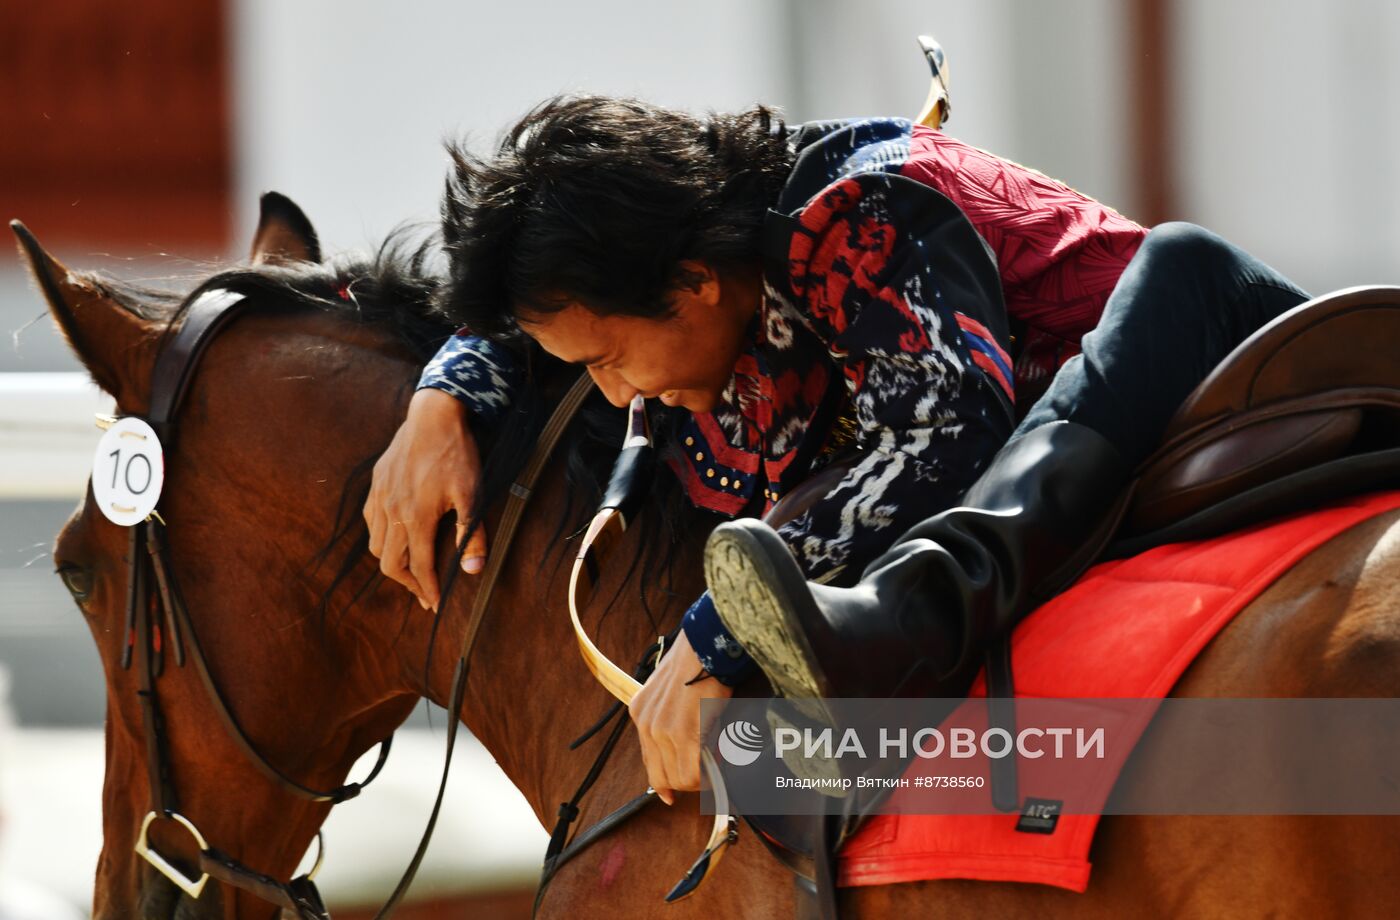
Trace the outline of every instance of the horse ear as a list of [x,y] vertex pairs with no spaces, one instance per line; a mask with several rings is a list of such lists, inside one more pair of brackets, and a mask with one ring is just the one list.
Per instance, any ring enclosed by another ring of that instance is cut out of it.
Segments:
[[261,196],[259,224],[252,243],[251,258],[254,264],[283,264],[296,261],[320,263],[321,255],[317,234],[303,211],[287,197],[276,192],[267,192]]
[[92,278],[72,272],[44,250],[35,237],[20,221],[14,220],[9,225],[18,238],[21,253],[46,300],[50,312],[68,343],[99,387],[116,398],[119,406],[129,411],[139,411],[146,405],[150,376],[162,324],[141,315],[114,297]]

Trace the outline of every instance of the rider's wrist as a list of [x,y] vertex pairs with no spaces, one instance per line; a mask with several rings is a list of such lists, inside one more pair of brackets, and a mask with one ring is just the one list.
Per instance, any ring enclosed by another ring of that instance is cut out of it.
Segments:
[[410,401],[409,412],[416,414],[444,415],[465,420],[468,416],[469,410],[465,402],[446,390],[429,385],[416,390]]
[[720,621],[707,592],[688,609],[682,620],[681,627],[704,672],[725,686],[735,687],[757,671],[753,661],[727,632]]

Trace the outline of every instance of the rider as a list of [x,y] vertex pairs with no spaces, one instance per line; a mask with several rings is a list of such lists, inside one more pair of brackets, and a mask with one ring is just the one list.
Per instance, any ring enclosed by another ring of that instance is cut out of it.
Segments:
[[[480,462],[466,422],[488,426],[508,403],[522,372],[510,349],[489,338],[526,333],[556,357],[585,365],[609,401],[624,407],[637,393],[689,411],[670,463],[694,504],[733,517],[765,512],[834,453],[856,451],[846,472],[800,514],[773,531],[750,520],[720,526],[707,549],[708,591],[685,612],[681,633],[631,706],[651,784],[663,795],[698,786],[699,699],[725,696],[758,665],[784,693],[809,696],[957,695],[978,645],[1008,626],[1097,525],[1133,466],[1152,449],[1174,408],[1215,363],[1255,328],[1307,296],[1272,270],[1199,227],[1174,223],[1149,232],[1057,181],[902,119],[825,122],[787,129],[766,109],[700,118],[631,100],[575,96],[550,100],[524,117],[489,160],[457,153],[443,216],[451,273],[442,306],[471,330],[450,338],[424,372],[405,422],[377,466],[365,514],[382,569],[434,607],[433,534],[442,513],[468,520]],[[1062,355],[1098,323],[1017,428],[1014,392],[1059,365],[1038,363],[1056,342]],[[849,584],[911,524],[961,503],[968,506],[921,523],[851,590],[807,585],[807,579]],[[462,567],[480,572],[486,546],[482,536],[469,543]],[[1014,367],[1008,312],[1023,332]]]

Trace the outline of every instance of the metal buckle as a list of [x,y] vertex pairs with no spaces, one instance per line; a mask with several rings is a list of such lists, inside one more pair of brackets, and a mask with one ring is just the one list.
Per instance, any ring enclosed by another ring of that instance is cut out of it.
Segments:
[[[135,852],[192,899],[198,899],[209,879],[209,873],[203,873],[197,880],[193,880],[183,874],[149,846],[147,834],[149,827],[153,821],[162,816],[157,811],[150,811],[144,819],[134,848]],[[178,813],[170,812],[167,817],[184,826],[194,839],[202,852],[210,850],[208,843],[193,823]]]

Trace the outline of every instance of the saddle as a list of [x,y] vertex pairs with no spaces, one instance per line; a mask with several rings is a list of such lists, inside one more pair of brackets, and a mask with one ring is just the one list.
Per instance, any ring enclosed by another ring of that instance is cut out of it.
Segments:
[[[1121,499],[1117,526],[1103,535],[1104,550],[1093,560],[1127,557],[1167,543],[1204,539],[1337,498],[1400,485],[1400,286],[1348,288],[1304,303],[1263,326],[1231,352],[1186,399],[1168,424],[1161,446],[1142,465]],[[751,816],[745,818],[771,852],[795,872],[800,917],[835,917],[833,853],[857,831],[865,815],[852,814],[841,817]],[[774,526],[801,513],[843,475],[847,464],[833,464],[789,494],[768,518]]]
[[1316,298],[1279,316],[1242,342],[1188,397],[1169,422],[1160,448],[1140,467],[1127,499],[1126,513],[1106,557],[1122,558],[1162,544],[1210,537],[1337,498],[1392,485],[1400,479],[1400,301],[1400,287],[1355,287]]

